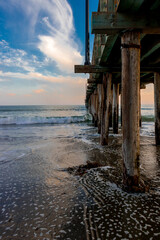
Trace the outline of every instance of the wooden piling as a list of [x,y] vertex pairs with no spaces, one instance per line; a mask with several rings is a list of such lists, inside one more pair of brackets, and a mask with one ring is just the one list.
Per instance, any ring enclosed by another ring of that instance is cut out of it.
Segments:
[[101,131],[101,113],[102,107],[101,106],[102,102],[101,98],[102,90],[102,84],[98,84],[97,87],[98,94],[97,92],[98,96],[98,132],[100,135]]
[[110,111],[110,107],[112,100],[112,92],[111,88],[112,82],[112,75],[111,73],[107,73],[107,93],[106,104],[106,108],[105,123],[105,135],[107,140],[106,144],[108,144],[109,126],[109,121]]
[[140,134],[139,133],[139,102],[140,80],[140,32],[128,31],[122,35],[121,39],[122,49],[122,56],[121,54],[122,60],[122,111],[123,121],[122,125],[123,139],[123,155],[124,171],[123,180],[125,185],[129,191],[134,191],[138,187],[140,182],[139,157]]
[[121,103],[120,106],[121,104],[120,109],[121,107],[120,111],[121,117],[120,115],[121,121],[121,128],[122,126],[122,91],[121,89],[120,102]]
[[156,145],[160,145],[160,73],[154,73],[154,93],[155,109],[155,135]]
[[96,89],[95,89],[91,96],[91,111],[93,119],[93,123],[96,128],[97,126],[97,101],[96,97],[97,99],[97,94]]
[[113,84],[113,132],[114,134],[118,134],[118,130],[119,116],[119,84]]
[[101,97],[102,97],[101,102],[102,102],[101,109],[101,137],[100,139],[101,145],[107,145],[108,143],[109,125],[109,107],[111,96],[111,90],[112,74],[103,74],[102,94]]
[[106,100],[105,102],[106,96],[106,89],[107,81],[106,76],[107,75],[103,74],[103,81],[101,91],[101,132],[100,141],[101,145],[105,145],[105,143],[106,143],[104,134],[105,130],[105,118],[106,104]]
[[97,87],[94,92],[95,104],[95,127],[99,126],[98,125],[98,100]]
[[109,127],[112,127],[113,124],[111,123],[113,122],[112,119],[112,113],[113,99],[113,86],[111,89],[111,93],[109,107]]
[[98,93],[98,89],[97,87],[95,91],[96,93],[96,97],[95,95],[96,99],[96,127],[98,127],[98,112],[99,106]]

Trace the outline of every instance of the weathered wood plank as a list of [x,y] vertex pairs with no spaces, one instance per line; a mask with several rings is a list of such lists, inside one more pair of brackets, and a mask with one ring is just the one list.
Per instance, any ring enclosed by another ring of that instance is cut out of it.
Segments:
[[[141,89],[145,89],[147,87],[145,85],[149,84],[154,83],[154,77],[147,77],[149,78],[140,79],[141,84],[140,87]],[[116,79],[114,78],[112,82],[114,85],[114,83],[119,84],[121,84],[121,79]]]
[[[142,78],[141,81],[140,89],[146,89],[146,84],[154,83],[154,79],[152,75],[152,77],[150,76],[147,77],[149,78]],[[88,79],[87,82],[89,84],[94,84],[99,85],[97,84],[102,84],[102,80],[100,79]],[[113,84],[120,84],[121,82],[121,77],[119,74],[119,77],[115,79],[113,79]]]
[[145,15],[143,14],[135,14],[117,13],[113,14],[104,12],[93,12],[92,15],[91,25],[92,33],[95,34],[99,33],[113,34],[117,34],[125,30],[129,30],[136,29],[138,30],[142,33],[156,34],[160,34],[160,23],[159,25],[160,19],[160,14],[149,14]]
[[[75,73],[103,73],[108,72],[115,73],[119,73],[121,72],[121,68],[120,66],[116,67],[105,67],[98,65],[75,65]],[[155,66],[154,68],[154,66],[148,67],[141,66],[141,72],[148,73],[160,72],[160,67]]]
[[118,37],[117,33],[116,35],[108,36],[107,39],[106,44],[104,48],[100,62],[100,64],[106,63],[110,55],[116,41]]
[[87,82],[89,84],[93,83],[98,84],[102,84],[102,79],[88,79]]
[[114,134],[118,134],[118,130],[119,116],[119,84],[113,84],[113,132]]
[[[108,72],[109,68],[108,67],[104,67],[97,65],[75,65],[75,73],[101,73]],[[119,70],[120,70],[120,68],[116,69]]]

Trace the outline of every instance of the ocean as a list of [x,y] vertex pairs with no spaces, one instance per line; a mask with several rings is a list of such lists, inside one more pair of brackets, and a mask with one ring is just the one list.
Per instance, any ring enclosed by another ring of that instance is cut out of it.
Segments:
[[[99,135],[96,128],[93,127],[91,117],[84,106],[0,106],[0,239],[24,239],[28,240],[35,239],[86,240],[94,239],[98,240],[115,239],[160,239],[160,233],[159,229],[160,219],[160,148],[155,146],[154,137],[154,105],[143,105],[141,109],[142,121],[142,127],[140,131],[141,139],[141,174],[146,184],[150,184],[150,192],[145,194],[130,194],[122,191],[121,187],[122,181],[122,169],[121,132],[116,136],[110,130],[110,140],[108,146],[100,146],[99,141]],[[94,163],[98,161],[98,165],[88,168],[88,162]],[[78,173],[79,166],[83,168],[83,172]]]

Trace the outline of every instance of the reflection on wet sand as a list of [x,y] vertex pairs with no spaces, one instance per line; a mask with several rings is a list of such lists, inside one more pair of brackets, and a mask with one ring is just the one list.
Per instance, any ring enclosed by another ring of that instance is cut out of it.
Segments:
[[[72,240],[87,240],[126,239],[160,239],[160,232],[159,228],[160,224],[160,190],[160,148],[155,147],[153,138],[142,137],[141,156],[141,170],[144,180],[150,185],[151,191],[145,194],[128,194],[122,190],[122,168],[121,145],[121,137],[116,138],[112,137],[108,147],[100,147],[98,143],[98,137],[88,139],[88,144],[80,139],[68,138],[64,138],[49,140],[38,149],[35,149],[26,156],[15,161],[9,162],[7,166],[1,165],[0,184],[0,205],[1,209],[0,222],[0,239],[27,239],[49,239]],[[88,162],[98,162],[99,165],[87,169],[81,174],[74,174],[66,169],[84,165]]]

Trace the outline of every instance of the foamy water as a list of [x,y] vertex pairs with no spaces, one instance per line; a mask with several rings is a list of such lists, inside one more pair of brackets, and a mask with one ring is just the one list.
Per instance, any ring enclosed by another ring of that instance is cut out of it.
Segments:
[[10,106],[4,107],[6,106],[1,106],[0,109],[0,125],[23,125],[42,124],[40,125],[47,124],[65,124],[74,123],[85,122],[91,120],[91,115],[87,114],[86,110],[84,106]]
[[[3,163],[10,161],[10,159],[16,159],[26,154],[30,151],[30,144],[36,148],[41,145],[41,140],[48,139],[63,137],[70,138],[68,137],[78,138],[87,144],[92,144],[92,141],[88,138],[90,137],[87,131],[92,128],[91,123],[92,118],[91,117],[84,106],[0,106],[0,143],[4,143],[0,145],[0,162]],[[154,136],[154,107],[151,105],[142,106],[141,112],[142,116],[142,127],[139,133],[143,136]],[[92,132],[91,139],[98,135],[95,128],[94,135]],[[109,135],[114,136],[111,131]],[[69,125],[72,125],[71,132]],[[121,134],[117,135],[121,137]],[[6,150],[6,145],[8,146]]]
[[[75,123],[86,122],[91,121],[91,117],[87,112],[84,106],[0,106],[0,125],[17,125],[46,124],[64,124]],[[142,121],[145,122],[154,122],[154,109],[153,105],[144,105],[141,109]]]

